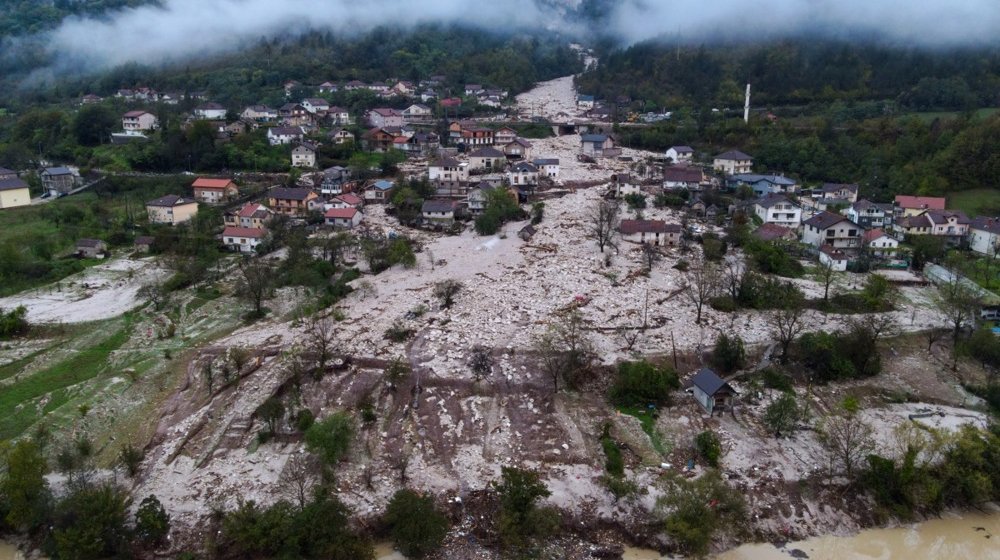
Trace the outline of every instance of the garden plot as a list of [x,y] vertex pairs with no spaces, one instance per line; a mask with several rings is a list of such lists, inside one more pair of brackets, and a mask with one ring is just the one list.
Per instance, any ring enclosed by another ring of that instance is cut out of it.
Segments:
[[11,308],[23,305],[28,309],[29,322],[45,323],[49,322],[76,323],[112,318],[127,312],[141,303],[137,295],[143,285],[162,280],[168,272],[152,258],[139,259],[115,258],[106,263],[95,266],[55,283],[8,297],[0,299],[0,308]]

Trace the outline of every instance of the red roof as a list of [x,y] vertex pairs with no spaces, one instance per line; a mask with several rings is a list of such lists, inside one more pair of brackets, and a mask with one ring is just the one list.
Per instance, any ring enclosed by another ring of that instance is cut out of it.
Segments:
[[866,231],[863,235],[863,239],[868,242],[876,240],[882,237],[888,235],[881,229],[871,229],[873,230]]
[[903,195],[897,195],[895,198],[896,205],[906,209],[916,209],[945,210],[946,199],[942,197],[927,197]]
[[341,201],[352,206],[361,204],[364,201],[359,197],[352,193],[345,193],[336,197],[336,199]]
[[226,227],[223,232],[223,237],[232,237],[255,238],[263,238],[266,234],[266,230],[254,228],[230,227]]
[[619,227],[621,233],[626,235],[638,233],[679,233],[681,229],[679,225],[675,224],[668,224],[661,220],[622,220]]
[[257,211],[262,210],[266,211],[266,208],[262,205],[258,203],[247,203],[238,211],[237,215],[240,217],[252,217]]
[[341,219],[353,219],[358,212],[358,210],[354,208],[332,208],[324,214],[324,218]]
[[224,189],[231,185],[235,186],[231,180],[227,179],[198,178],[193,182],[192,187],[196,189]]

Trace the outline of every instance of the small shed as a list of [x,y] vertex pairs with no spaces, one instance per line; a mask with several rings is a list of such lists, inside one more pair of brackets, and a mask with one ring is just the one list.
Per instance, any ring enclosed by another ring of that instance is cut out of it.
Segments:
[[530,241],[536,232],[536,229],[530,224],[523,227],[518,233],[519,238],[526,242]]
[[712,416],[716,410],[722,412],[732,409],[733,400],[737,393],[732,387],[710,368],[701,368],[692,379],[692,391],[699,404]]
[[135,238],[134,245],[136,250],[142,252],[149,252],[155,240],[154,236],[139,236]]
[[96,258],[107,251],[106,243],[97,239],[84,238],[77,241],[76,246],[76,252],[78,256],[86,258]]

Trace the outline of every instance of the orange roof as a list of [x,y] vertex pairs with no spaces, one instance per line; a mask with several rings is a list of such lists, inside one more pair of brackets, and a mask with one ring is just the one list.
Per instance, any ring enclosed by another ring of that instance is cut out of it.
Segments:
[[227,179],[198,178],[193,182],[192,187],[198,189],[224,189],[231,185],[235,186],[231,180]]

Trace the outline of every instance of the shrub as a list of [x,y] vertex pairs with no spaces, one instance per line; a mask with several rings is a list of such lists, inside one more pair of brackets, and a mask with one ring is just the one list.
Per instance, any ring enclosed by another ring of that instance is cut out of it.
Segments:
[[703,458],[707,464],[713,467],[718,467],[718,463],[721,456],[722,449],[720,440],[714,432],[709,429],[698,434],[695,439],[695,448],[699,456]]
[[705,475],[690,481],[682,479],[675,480],[673,490],[658,501],[658,506],[671,511],[664,523],[666,532],[679,546],[686,553],[700,557],[707,553],[715,532],[721,528],[734,526],[745,520],[746,506],[741,494],[727,485],[716,471],[711,471]]
[[135,516],[135,534],[138,541],[148,547],[154,547],[163,543],[170,531],[170,518],[160,502],[154,495],[150,495],[141,502]]
[[714,297],[709,300],[709,305],[714,309],[721,312],[730,313],[737,311],[739,307],[736,301],[731,296],[725,295],[727,296],[720,296]]
[[537,472],[511,467],[502,467],[502,477],[500,483],[494,483],[494,488],[498,495],[500,503],[499,514],[499,532],[502,540],[506,545],[518,548],[527,544],[534,538],[544,537],[553,532],[559,523],[554,512],[538,506],[538,501],[552,494],[541,481]]
[[722,332],[717,338],[711,356],[711,363],[718,369],[725,373],[729,373],[741,369],[745,366],[746,358],[744,343],[742,339],[737,335],[730,336]]
[[309,451],[318,455],[328,465],[336,464],[346,456],[351,446],[355,432],[354,422],[346,412],[338,412],[325,419],[310,426],[305,433],[305,442]]
[[25,335],[29,330],[30,326],[26,318],[27,310],[24,306],[20,306],[8,312],[0,310],[0,339],[12,338],[12,337]]
[[306,408],[299,411],[296,417],[296,428],[301,432],[305,432],[314,424],[315,420],[314,416],[311,410]]
[[982,328],[975,331],[967,341],[963,344],[962,349],[963,353],[980,362],[985,366],[991,366],[995,368],[1000,368],[1000,338],[989,329]]
[[605,423],[600,440],[606,459],[605,466],[608,473],[615,477],[620,477],[624,475],[624,460],[620,448],[610,435],[610,425]]
[[643,209],[647,207],[646,201],[646,197],[639,193],[632,193],[625,196],[624,200],[628,206],[632,209]]
[[666,366],[658,367],[646,361],[637,362],[623,362],[619,364],[616,378],[610,392],[612,402],[620,406],[637,406],[644,407],[650,404],[658,406],[666,406],[670,404],[670,395],[671,391],[678,389],[680,385],[676,372]]
[[763,384],[767,388],[778,390],[784,392],[792,392],[793,388],[792,379],[787,375],[773,368],[765,368],[760,373]]
[[448,518],[437,509],[431,496],[419,494],[409,489],[403,489],[396,492],[386,509],[385,520],[394,543],[399,550],[408,558],[421,558],[438,550],[447,534],[449,526]]
[[768,429],[779,437],[794,430],[803,415],[803,411],[801,410],[793,393],[783,393],[765,409],[763,420]]
[[410,338],[415,334],[414,330],[405,326],[398,322],[387,329],[384,335],[385,338],[393,342],[399,343],[404,342]]

